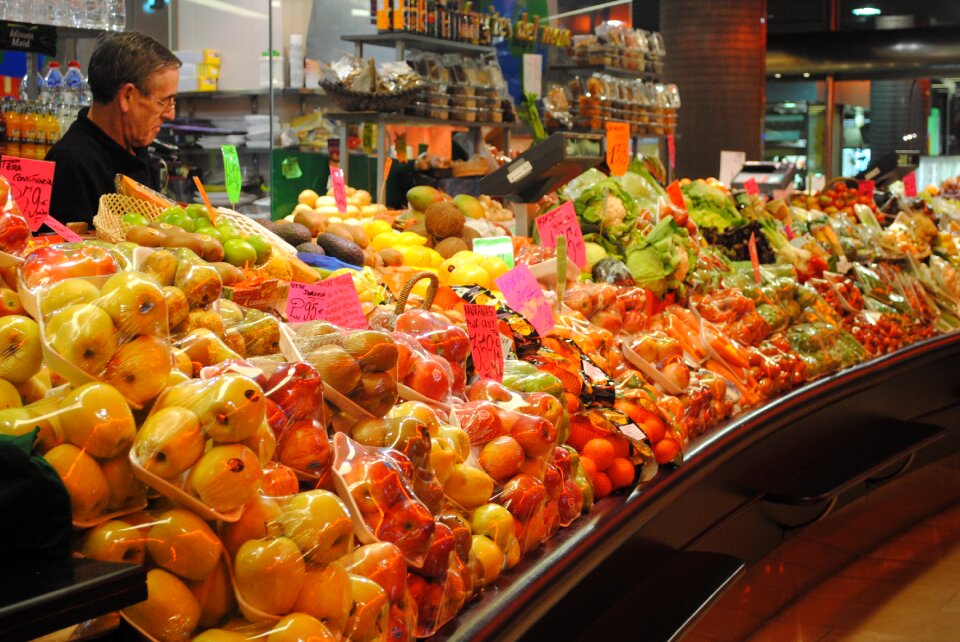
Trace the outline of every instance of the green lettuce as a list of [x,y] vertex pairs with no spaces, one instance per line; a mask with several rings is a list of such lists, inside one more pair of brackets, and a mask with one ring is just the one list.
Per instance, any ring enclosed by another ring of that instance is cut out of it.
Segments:
[[732,199],[723,191],[706,183],[701,178],[682,187],[688,212],[698,226],[714,228],[721,232],[728,227],[741,224],[745,222],[738,212]]

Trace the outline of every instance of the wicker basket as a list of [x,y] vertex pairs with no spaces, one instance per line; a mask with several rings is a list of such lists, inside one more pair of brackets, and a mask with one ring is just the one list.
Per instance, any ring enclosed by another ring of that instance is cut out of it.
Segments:
[[288,257],[296,258],[297,252],[294,247],[256,221],[231,209],[220,207],[216,209],[218,222],[224,220],[228,221],[235,229],[243,235],[258,235],[268,241],[273,248]]
[[118,194],[105,194],[100,197],[98,211],[93,220],[96,231],[96,237],[107,242],[116,243],[124,241],[128,230],[133,226],[122,221],[122,217],[129,212],[135,212],[144,216],[147,220],[152,221],[158,220],[163,210],[158,206],[141,199],[134,198]]
[[401,92],[386,94],[373,94],[354,92],[346,89],[340,84],[322,81],[321,86],[339,107],[345,111],[369,111],[388,112],[399,111],[416,98],[421,91],[420,86]]

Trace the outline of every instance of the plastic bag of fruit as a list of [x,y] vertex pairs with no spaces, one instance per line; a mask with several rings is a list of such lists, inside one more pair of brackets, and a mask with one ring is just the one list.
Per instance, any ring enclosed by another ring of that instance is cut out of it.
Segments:
[[83,277],[101,277],[114,274],[122,269],[126,262],[122,255],[109,244],[98,241],[82,241],[82,242],[48,245],[37,248],[28,254],[18,269],[18,288],[25,310],[36,318],[39,313],[36,290],[42,286],[48,286],[65,279]]
[[459,286],[453,288],[454,292],[466,302],[474,304],[494,306],[497,312],[500,333],[504,336],[512,339],[512,348],[515,355],[522,359],[534,353],[539,349],[541,344],[539,335],[528,320],[508,306],[500,299],[494,296],[492,292],[480,286]]
[[591,322],[615,334],[620,332],[624,325],[623,314],[623,303],[618,297],[618,292],[621,288],[610,284],[600,283],[579,282],[565,291],[564,298],[564,304],[581,314]]
[[413,336],[397,332],[392,335],[398,350],[397,373],[397,382],[403,386],[402,396],[408,399],[426,401],[445,408],[449,405],[453,394],[454,369],[448,360],[430,352]]
[[10,194],[10,187],[6,178],[0,176],[0,252],[15,256],[21,256],[27,248],[31,234],[29,226],[25,218],[21,213],[17,204]]

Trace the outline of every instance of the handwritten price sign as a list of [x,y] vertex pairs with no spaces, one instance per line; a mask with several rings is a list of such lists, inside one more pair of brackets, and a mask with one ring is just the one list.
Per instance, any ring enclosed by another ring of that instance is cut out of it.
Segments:
[[559,207],[537,218],[536,223],[543,247],[556,248],[556,239],[562,235],[566,237],[568,255],[578,266],[583,267],[587,265],[585,245],[581,229],[575,211],[573,202],[569,201]]
[[748,194],[756,196],[760,194],[759,186],[757,182],[754,178],[750,178],[744,182],[744,186],[745,190]]
[[526,264],[520,264],[494,280],[506,298],[509,306],[526,318],[534,327],[539,334],[544,335],[554,327],[553,315],[549,304],[538,282]]
[[347,209],[346,189],[342,167],[334,166],[330,167],[332,185],[337,208],[340,213],[346,213]]
[[341,327],[363,329],[368,327],[351,275],[346,274],[309,285],[291,281],[286,310],[288,322],[302,322],[323,319]]
[[612,175],[621,176],[626,172],[630,161],[630,127],[628,123],[610,121],[606,123],[606,161]]
[[31,230],[35,232],[45,223],[48,216],[55,164],[53,162],[2,156],[0,160],[0,174],[10,183],[11,195],[25,218]]
[[912,172],[903,177],[902,181],[904,186],[904,194],[906,197],[913,198],[917,196],[916,172]]
[[235,205],[239,201],[239,197],[242,186],[242,180],[240,166],[237,151],[235,145],[222,145],[221,148],[224,166],[225,178],[225,185],[230,203]]
[[495,307],[486,305],[464,304],[464,312],[473,360],[474,368],[479,376],[502,381],[504,366],[504,355]]

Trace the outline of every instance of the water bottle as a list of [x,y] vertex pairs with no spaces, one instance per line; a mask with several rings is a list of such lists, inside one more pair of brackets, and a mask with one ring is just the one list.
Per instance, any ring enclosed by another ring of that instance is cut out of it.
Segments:
[[81,71],[81,67],[79,62],[75,60],[68,61],[68,69],[63,78],[63,100],[65,105],[75,107],[79,107],[84,102],[84,77]]
[[51,61],[41,89],[41,98],[42,102],[56,106],[62,105],[63,100],[63,90],[64,78],[60,70],[60,63],[56,61]]
[[103,0],[85,0],[85,4],[84,27],[91,29],[100,29],[104,28],[104,21]]

